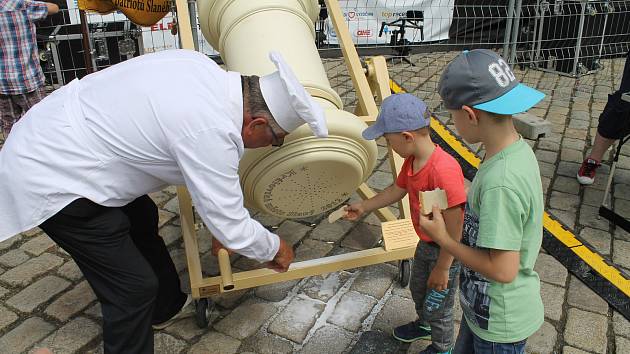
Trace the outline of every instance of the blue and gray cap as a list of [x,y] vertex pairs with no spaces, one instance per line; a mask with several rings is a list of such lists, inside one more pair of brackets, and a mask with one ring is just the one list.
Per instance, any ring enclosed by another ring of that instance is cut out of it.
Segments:
[[431,114],[424,102],[411,94],[404,93],[402,94],[395,94],[390,96],[383,100],[378,116],[375,123],[363,131],[362,135],[364,139],[369,140],[377,139],[386,133],[394,133],[415,130],[429,126],[430,122]]
[[526,111],[543,99],[545,95],[541,92],[518,82],[513,72],[503,58],[493,51],[485,49],[476,49],[469,51],[464,51],[454,58],[444,70],[439,83],[438,91],[447,109],[461,109],[465,105],[481,110],[498,114],[510,115]]

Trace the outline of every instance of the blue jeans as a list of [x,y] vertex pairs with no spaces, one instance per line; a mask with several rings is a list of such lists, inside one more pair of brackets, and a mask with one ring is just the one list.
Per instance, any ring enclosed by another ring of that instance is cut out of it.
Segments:
[[523,354],[525,349],[526,339],[518,342],[510,343],[497,343],[484,340],[474,334],[467,324],[466,319],[462,316],[459,333],[456,342],[455,347],[452,353],[457,354]]

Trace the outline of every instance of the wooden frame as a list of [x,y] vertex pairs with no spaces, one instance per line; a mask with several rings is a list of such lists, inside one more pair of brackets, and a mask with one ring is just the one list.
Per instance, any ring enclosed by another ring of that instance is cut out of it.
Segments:
[[[194,299],[206,298],[212,295],[322,274],[398,260],[413,258],[415,247],[387,251],[381,247],[305,261],[293,263],[286,273],[278,273],[269,269],[261,269],[232,273],[228,252],[222,249],[218,255],[220,275],[207,278],[203,278],[193,216],[193,210],[190,195],[185,187],[179,186],[177,190],[179,205],[182,233],[187,261],[192,295]],[[380,56],[366,59],[367,68],[363,68],[342,15],[338,0],[326,0],[328,12],[337,33],[345,62],[356,90],[359,104],[354,112],[369,125],[374,122],[378,113],[375,95],[379,102],[390,95],[389,78],[385,58]],[[187,0],[176,0],[181,48],[194,50]],[[401,169],[403,159],[389,148],[388,154],[393,175]],[[381,221],[390,221],[398,219],[387,207],[374,211]],[[357,194],[364,199],[372,197],[376,193],[364,182],[357,190]],[[410,216],[407,197],[399,203],[402,218]]]

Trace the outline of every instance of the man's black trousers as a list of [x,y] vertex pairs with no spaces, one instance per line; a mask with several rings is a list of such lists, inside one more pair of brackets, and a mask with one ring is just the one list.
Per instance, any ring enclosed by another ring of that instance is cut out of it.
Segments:
[[71,255],[94,291],[101,304],[103,319],[103,340],[105,353],[153,353],[153,331],[151,325],[168,320],[180,310],[187,297],[181,290],[179,278],[171,258],[162,239],[158,234],[158,211],[154,202],[145,195],[122,207],[104,207],[83,198],[71,203],[40,226],[54,241]]

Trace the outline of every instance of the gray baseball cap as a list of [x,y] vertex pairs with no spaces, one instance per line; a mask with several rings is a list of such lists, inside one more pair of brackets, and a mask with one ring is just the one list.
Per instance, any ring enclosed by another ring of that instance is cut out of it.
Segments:
[[386,133],[392,133],[416,130],[430,125],[431,114],[424,102],[413,95],[406,93],[390,95],[383,101],[375,123],[363,131],[362,135],[364,139],[369,140],[377,139]]
[[483,49],[476,49],[463,52],[453,59],[443,71],[438,87],[438,91],[447,109],[460,109],[464,105],[470,106],[477,109],[493,113],[509,115],[527,111],[546,96],[541,92],[518,82],[509,66],[501,56],[491,50]]

